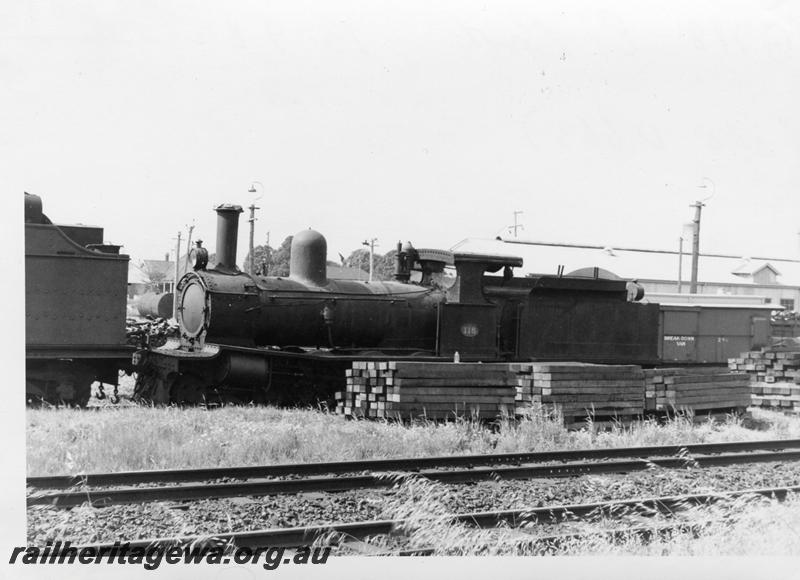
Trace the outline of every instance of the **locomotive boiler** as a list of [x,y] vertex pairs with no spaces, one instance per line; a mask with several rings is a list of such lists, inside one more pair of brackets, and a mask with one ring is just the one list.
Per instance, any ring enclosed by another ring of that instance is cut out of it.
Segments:
[[304,403],[332,400],[333,391],[343,389],[346,370],[355,359],[385,361],[395,359],[454,361],[576,360],[589,362],[654,364],[657,360],[658,336],[658,305],[639,304],[640,292],[630,292],[630,284],[623,280],[607,280],[594,275],[515,278],[512,269],[522,266],[521,257],[414,248],[410,243],[398,248],[395,281],[373,282],[328,279],[326,272],[327,250],[324,236],[312,230],[298,233],[292,241],[289,277],[252,276],[236,268],[236,248],[240,205],[222,205],[217,208],[217,260],[210,268],[201,260],[177,283],[177,319],[180,335],[163,346],[138,352],[134,359],[138,367],[136,397],[157,402],[193,402],[215,400]]
[[298,233],[292,240],[289,277],[248,276],[235,266],[239,205],[218,207],[217,262],[212,269],[198,268],[181,279],[177,288],[178,298],[177,321],[180,327],[182,345],[189,351],[202,348],[205,342],[253,347],[322,348],[339,350],[372,349],[393,353],[433,350],[436,330],[436,307],[444,298],[443,291],[434,286],[410,285],[397,282],[369,282],[327,279],[327,247],[325,238],[313,229]]

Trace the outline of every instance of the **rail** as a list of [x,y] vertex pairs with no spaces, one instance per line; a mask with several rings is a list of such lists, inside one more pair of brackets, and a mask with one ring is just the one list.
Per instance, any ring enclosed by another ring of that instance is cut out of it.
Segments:
[[727,443],[696,444],[598,449],[568,450],[520,453],[443,456],[335,462],[284,464],[265,466],[250,466],[165,470],[154,470],[27,477],[27,486],[42,489],[58,489],[79,485],[100,486],[129,485],[162,482],[208,481],[222,478],[245,479],[287,476],[307,476],[311,475],[390,471],[418,471],[431,468],[456,467],[465,468],[482,465],[521,464],[580,460],[602,460],[627,457],[642,457],[673,456],[682,453],[701,454],[745,452],[759,450],[800,449],[800,439],[785,439]]
[[[695,506],[710,505],[723,500],[731,500],[747,496],[770,497],[782,502],[791,494],[800,493],[800,486],[751,489],[716,493],[689,494],[674,496],[623,500],[582,504],[549,506],[508,510],[455,514],[443,519],[451,523],[461,523],[481,528],[494,528],[502,525],[519,526],[531,526],[598,517],[613,518],[634,513],[644,517],[678,512]],[[130,548],[141,547],[213,543],[218,545],[232,543],[240,547],[294,547],[306,545],[327,536],[334,544],[336,535],[342,540],[360,540],[371,536],[399,533],[410,524],[405,520],[374,520],[354,523],[335,523],[313,526],[233,532],[201,537],[191,536],[171,538],[159,538],[139,540],[126,543]],[[97,549],[110,549],[112,544],[100,544],[93,546]]]
[[[386,473],[350,476],[308,477],[297,479],[276,479],[264,481],[169,486],[165,487],[131,487],[115,489],[84,489],[77,491],[32,494],[27,499],[27,505],[48,505],[65,508],[89,503],[97,507],[158,501],[182,501],[310,492],[332,492],[358,489],[391,487],[408,474],[390,472]],[[683,452],[676,457],[651,457],[628,460],[609,460],[501,467],[416,471],[414,475],[445,484],[455,484],[489,480],[503,480],[567,477],[592,474],[623,473],[646,470],[655,467],[668,468],[683,468],[689,465],[702,468],[756,463],[800,461],[800,449],[786,451],[751,452],[711,455],[693,455]]]

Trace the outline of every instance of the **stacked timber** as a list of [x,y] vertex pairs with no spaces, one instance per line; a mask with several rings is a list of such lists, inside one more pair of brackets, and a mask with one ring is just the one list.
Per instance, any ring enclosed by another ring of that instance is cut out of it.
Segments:
[[407,419],[421,417],[432,419],[450,419],[461,416],[491,419],[501,416],[526,415],[532,412],[559,413],[567,426],[590,418],[595,421],[630,419],[641,416],[646,412],[666,412],[690,410],[703,415],[714,411],[727,412],[747,407],[750,401],[749,377],[744,373],[726,372],[724,368],[692,369],[683,368],[643,370],[638,365],[608,365],[561,362],[511,363],[467,363],[388,361],[355,361],[346,372],[346,389],[336,393],[336,413],[357,417]]
[[800,384],[800,347],[796,350],[790,350],[785,347],[766,347],[758,351],[750,351],[742,353],[738,358],[729,359],[729,368],[748,373],[752,378],[754,382],[774,383],[789,382]]
[[800,385],[800,359],[800,340],[788,338],[782,340],[776,344],[756,351],[743,352],[738,358],[729,359],[729,367],[747,373],[751,380],[752,406],[764,407],[791,413],[800,413]]
[[749,378],[745,373],[727,372],[719,368],[663,368],[644,371],[645,391],[645,407],[648,411],[673,412],[690,410],[697,414],[742,410],[750,404],[750,391]]
[[644,414],[643,370],[638,365],[608,365],[556,362],[558,363],[533,363],[531,379],[531,405],[541,405],[544,410],[558,410],[563,417],[565,424],[575,423],[590,418],[595,420],[632,418]]
[[774,383],[759,382],[751,384],[752,400],[752,406],[761,407],[793,414],[800,413],[800,385],[793,383],[784,382]]
[[533,364],[517,364],[515,369],[517,377],[515,389],[515,415],[519,416],[527,414],[530,410],[535,402],[540,403],[540,399],[534,402],[534,393]]
[[499,363],[486,364],[471,363],[385,361],[355,361],[346,372],[346,389],[335,394],[337,413],[355,417],[407,419],[421,417],[432,419],[450,419],[460,416],[483,418],[495,418],[499,416],[514,416],[517,390],[517,371],[520,365]]

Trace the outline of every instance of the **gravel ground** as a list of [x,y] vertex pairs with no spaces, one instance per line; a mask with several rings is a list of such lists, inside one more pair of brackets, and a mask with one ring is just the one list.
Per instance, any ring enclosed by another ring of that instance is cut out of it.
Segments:
[[[396,516],[387,509],[387,503],[396,502],[406,492],[391,490],[360,490],[330,494],[320,493],[200,501],[182,504],[168,502],[95,508],[83,506],[66,510],[37,506],[28,509],[28,540],[30,545],[42,545],[48,540],[63,539],[76,543],[107,542],[188,535],[202,535],[269,528],[299,526],[335,522],[348,522]],[[800,485],[800,463],[772,463],[746,466],[674,470],[655,468],[646,472],[573,478],[483,482],[468,485],[434,486],[443,493],[437,495],[438,507],[449,513],[532,507],[547,505],[584,503],[613,500],[765,487]]]

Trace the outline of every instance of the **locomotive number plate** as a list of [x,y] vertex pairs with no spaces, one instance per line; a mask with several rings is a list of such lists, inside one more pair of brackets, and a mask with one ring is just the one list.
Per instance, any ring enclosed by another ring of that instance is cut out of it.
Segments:
[[470,338],[472,338],[478,335],[479,329],[478,325],[472,323],[463,324],[460,328],[460,331],[463,336]]

